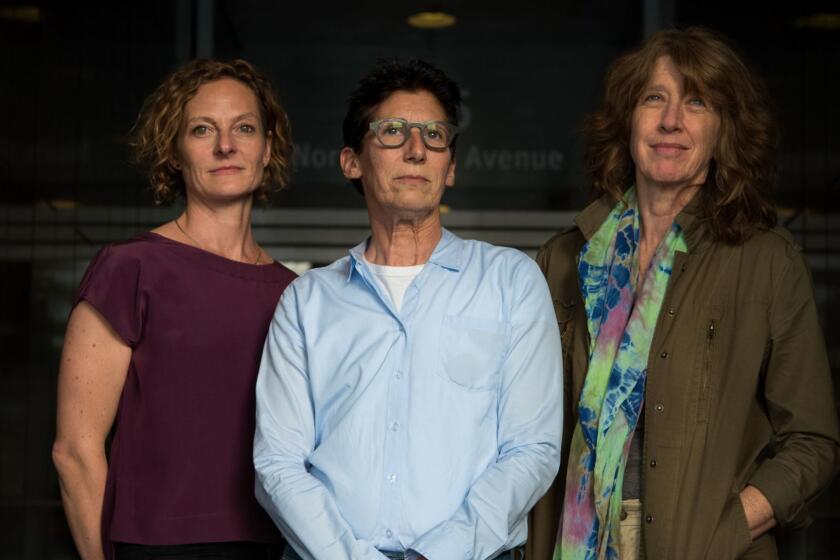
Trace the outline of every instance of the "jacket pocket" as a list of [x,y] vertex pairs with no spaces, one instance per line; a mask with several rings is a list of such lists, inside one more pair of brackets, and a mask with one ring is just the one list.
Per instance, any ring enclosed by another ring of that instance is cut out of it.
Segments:
[[704,558],[734,559],[739,558],[750,548],[751,539],[744,510],[738,494],[736,493],[726,502],[717,526],[709,544],[709,548]]
[[500,366],[507,351],[507,335],[505,323],[472,317],[458,316],[446,316],[443,322],[440,341],[441,357],[441,367],[444,377],[463,388],[470,390],[486,390],[495,388],[498,382]]

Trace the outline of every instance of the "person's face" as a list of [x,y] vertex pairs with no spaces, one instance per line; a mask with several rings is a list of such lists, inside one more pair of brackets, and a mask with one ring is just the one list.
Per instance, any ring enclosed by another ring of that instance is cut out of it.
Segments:
[[[385,148],[372,131],[368,132],[363,140],[363,150],[358,154],[348,147],[342,149],[341,158],[342,171],[347,179],[361,179],[369,212],[372,219],[415,218],[437,212],[445,188],[454,185],[455,173],[455,162],[449,148],[438,150],[429,149],[424,145],[419,128],[412,128],[408,139],[400,148]],[[423,122],[432,120],[447,121],[446,114],[442,106],[431,93],[422,90],[417,92],[397,91],[386,98],[375,110],[370,121],[386,118],[403,118],[411,122]]]
[[225,78],[201,85],[195,95],[185,106],[183,122],[178,141],[179,160],[175,163],[182,171],[188,198],[197,196],[209,200],[232,200],[250,197],[262,181],[264,170],[270,160],[271,138],[265,132],[260,116],[257,98],[250,88],[235,79]]
[[697,95],[684,92],[683,77],[668,55],[659,58],[635,108],[632,117],[630,145],[631,155],[636,167],[636,182],[638,186],[682,187],[692,185],[700,185],[705,181],[711,159],[718,141],[720,118],[716,111]]

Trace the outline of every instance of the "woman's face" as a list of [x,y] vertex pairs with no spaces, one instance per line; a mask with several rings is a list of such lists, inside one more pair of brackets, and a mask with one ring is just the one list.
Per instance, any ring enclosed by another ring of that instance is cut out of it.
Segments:
[[[364,148],[359,155],[349,149],[343,150],[342,154],[345,176],[352,179],[361,179],[364,185],[366,203],[372,219],[387,221],[399,216],[407,217],[424,216],[437,212],[445,188],[454,185],[455,175],[455,163],[450,149],[437,150],[426,148],[419,131],[411,128],[407,141],[400,148],[385,148],[371,131],[364,139]],[[427,91],[421,90],[416,92],[406,91],[396,91],[381,102],[374,110],[370,120],[390,118],[403,118],[411,122],[446,121],[445,110],[435,96]]]
[[264,129],[260,115],[257,98],[250,88],[235,79],[225,78],[201,85],[195,95],[186,105],[181,129],[178,140],[179,159],[176,163],[182,171],[188,198],[197,197],[207,200],[227,201],[250,197],[262,181],[264,170],[270,160],[271,138]]
[[691,185],[700,185],[705,181],[711,159],[718,141],[720,122],[719,114],[701,97],[685,92],[683,76],[668,56],[659,58],[635,108],[632,117],[630,145],[631,155],[636,167],[636,183],[638,187],[671,187],[678,188]]

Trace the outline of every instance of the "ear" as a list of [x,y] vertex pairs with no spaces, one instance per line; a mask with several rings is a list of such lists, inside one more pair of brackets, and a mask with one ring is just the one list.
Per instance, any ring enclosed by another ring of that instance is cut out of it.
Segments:
[[455,177],[456,161],[454,157],[453,157],[450,163],[444,183],[446,187],[453,187],[455,183]]
[[271,153],[272,147],[273,135],[271,131],[268,131],[266,135],[266,144],[265,149],[262,160],[262,164],[264,168],[268,166],[271,158]]
[[345,178],[350,179],[360,179],[362,176],[362,172],[358,154],[351,148],[345,146],[340,153],[340,165]]

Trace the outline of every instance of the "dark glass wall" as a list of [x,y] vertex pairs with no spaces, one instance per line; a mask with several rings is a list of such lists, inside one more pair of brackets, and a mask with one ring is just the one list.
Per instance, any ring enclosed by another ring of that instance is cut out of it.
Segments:
[[[441,66],[462,85],[465,95],[464,131],[458,145],[457,186],[446,194],[446,224],[464,235],[534,251],[554,231],[568,224],[587,199],[580,130],[583,115],[598,106],[603,73],[614,56],[637,43],[649,26],[704,24],[726,33],[767,81],[782,128],[778,198],[782,216],[808,254],[836,382],[840,366],[840,28],[822,5],[804,2],[737,16],[726,2],[648,2],[438,2],[459,19],[454,27],[433,31],[411,28],[405,18],[426,5],[422,2],[300,3],[180,0],[175,2],[34,5],[0,4],[0,220],[0,536],[2,558],[53,559],[74,557],[49,454],[54,434],[55,380],[64,327],[74,290],[92,254],[104,244],[168,220],[179,208],[154,209],[143,174],[131,162],[126,138],[144,98],[168,72],[195,55],[248,59],[269,76],[291,116],[297,152],[291,188],[255,217],[258,238],[278,259],[327,263],[366,235],[362,201],[340,174],[336,162],[345,101],[359,76],[381,56],[421,56]],[[785,538],[785,557],[792,560],[839,557],[840,489],[836,483],[814,505],[815,523],[809,530]]]

